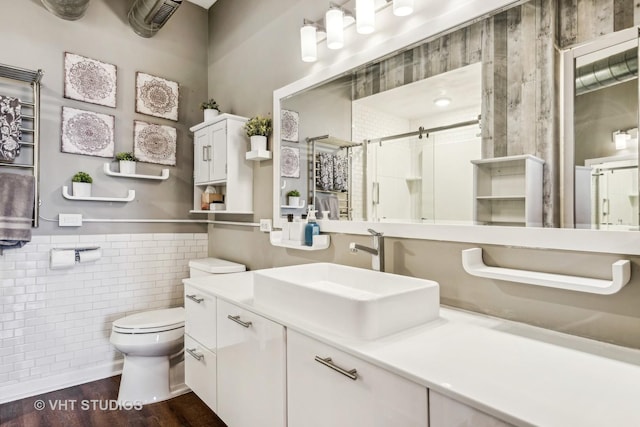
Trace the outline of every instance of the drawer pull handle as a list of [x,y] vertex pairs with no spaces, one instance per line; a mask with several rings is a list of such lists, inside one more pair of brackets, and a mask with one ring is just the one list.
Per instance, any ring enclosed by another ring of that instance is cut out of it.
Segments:
[[193,295],[186,295],[187,298],[192,300],[193,301],[199,304],[204,301],[204,298],[198,298],[195,294]]
[[204,355],[196,352],[195,350],[196,350],[195,348],[191,349],[187,348],[186,351],[193,357],[197,360],[199,361],[203,359],[204,357]]
[[358,376],[356,369],[347,370],[338,366],[331,361],[333,360],[329,357],[325,358],[321,358],[320,356],[315,356],[315,361],[316,361],[340,373],[344,375],[352,380],[357,380]]
[[252,322],[251,321],[247,322],[240,320],[240,316],[239,315],[235,316],[228,315],[228,319],[229,319],[237,323],[246,328],[249,328],[252,324]]

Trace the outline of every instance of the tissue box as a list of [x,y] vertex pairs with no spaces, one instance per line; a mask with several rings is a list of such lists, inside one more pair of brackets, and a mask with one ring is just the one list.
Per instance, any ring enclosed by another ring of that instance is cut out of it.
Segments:
[[224,200],[224,196],[223,194],[215,193],[203,193],[201,197],[201,203],[204,204],[209,204],[215,202],[223,202]]

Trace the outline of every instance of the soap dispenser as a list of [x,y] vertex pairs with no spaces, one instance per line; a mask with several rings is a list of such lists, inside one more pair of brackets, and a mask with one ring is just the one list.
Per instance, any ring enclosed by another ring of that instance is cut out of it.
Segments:
[[312,209],[309,209],[308,214],[308,219],[307,217],[308,222],[305,228],[305,232],[304,237],[305,235],[304,244],[307,246],[313,246],[313,235],[320,235],[320,228],[316,220],[316,211]]

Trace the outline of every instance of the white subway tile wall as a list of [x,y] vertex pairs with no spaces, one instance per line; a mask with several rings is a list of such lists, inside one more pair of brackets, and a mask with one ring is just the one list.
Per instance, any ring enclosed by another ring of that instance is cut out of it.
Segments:
[[[123,356],[108,343],[112,322],[120,317],[144,310],[167,308],[183,305],[183,290],[182,279],[189,276],[188,260],[207,257],[207,233],[185,234],[131,234],[52,236],[34,236],[31,242],[22,248],[6,251],[0,258],[0,395],[4,387],[12,387],[20,383],[112,363]],[[54,270],[49,268],[50,249],[101,246],[103,255],[99,260],[76,265],[70,269]]]

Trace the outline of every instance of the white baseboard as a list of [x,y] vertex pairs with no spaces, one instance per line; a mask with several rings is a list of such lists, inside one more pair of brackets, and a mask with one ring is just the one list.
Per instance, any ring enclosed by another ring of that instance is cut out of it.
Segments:
[[120,374],[122,371],[123,360],[121,359],[103,365],[86,368],[63,374],[55,375],[29,381],[16,383],[5,386],[0,386],[0,404],[69,387],[109,377]]

